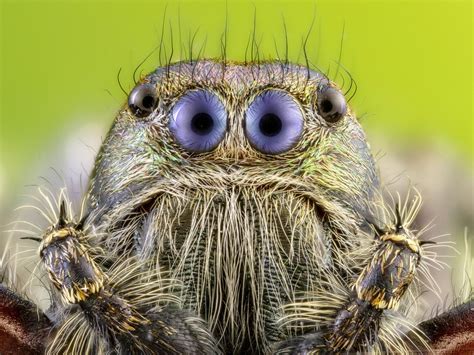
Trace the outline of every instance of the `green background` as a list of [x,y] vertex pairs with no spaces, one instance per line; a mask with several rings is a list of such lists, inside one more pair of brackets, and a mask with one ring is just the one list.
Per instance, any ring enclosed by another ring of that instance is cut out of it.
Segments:
[[[204,56],[215,57],[220,55],[220,39],[225,26],[226,6],[228,15],[228,58],[243,59],[248,39],[253,30],[253,17],[256,13],[256,37],[261,43],[260,51],[262,59],[276,57],[275,42],[283,54],[284,40],[283,17],[287,25],[290,60],[303,62],[301,44],[315,18],[313,30],[308,41],[307,50],[310,61],[334,77],[340,52],[343,28],[342,62],[358,83],[358,92],[352,103],[370,137],[380,135],[397,147],[442,141],[470,166],[473,162],[472,77],[472,3],[468,1],[227,1],[192,1],[5,1],[1,2],[0,175],[0,197],[10,196],[27,184],[38,179],[32,166],[61,148],[61,142],[71,129],[92,120],[102,122],[105,131],[125,98],[117,83],[117,72],[122,67],[121,80],[127,91],[133,86],[132,74],[135,68],[159,42],[163,21],[165,17],[164,41],[169,47],[171,26],[174,40],[174,61],[186,56],[189,39],[196,31],[195,53],[206,40]],[[154,52],[143,66],[143,74],[157,66],[158,52]],[[335,80],[342,84],[342,77]]]

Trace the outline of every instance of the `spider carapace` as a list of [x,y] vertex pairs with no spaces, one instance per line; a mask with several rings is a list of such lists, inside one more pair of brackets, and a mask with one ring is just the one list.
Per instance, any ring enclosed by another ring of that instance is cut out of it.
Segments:
[[420,240],[421,233],[411,227],[421,202],[417,194],[392,204],[383,200],[376,167],[364,133],[344,94],[324,75],[306,67],[278,61],[248,64],[209,60],[200,60],[167,65],[144,77],[129,94],[127,104],[120,110],[96,158],[82,215],[75,215],[63,197],[58,198],[54,223],[39,237],[41,266],[47,273],[52,307],[44,313],[35,311],[35,306],[4,286],[0,290],[0,349],[57,353],[263,354],[361,351],[396,352],[429,351],[433,349],[467,349],[472,343],[473,310],[469,303],[418,325],[410,320],[410,304],[416,301],[419,289],[415,283],[420,273],[428,272],[429,242]]

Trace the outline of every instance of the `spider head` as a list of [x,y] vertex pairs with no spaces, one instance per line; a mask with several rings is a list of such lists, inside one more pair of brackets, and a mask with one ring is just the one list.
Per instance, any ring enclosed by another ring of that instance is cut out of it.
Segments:
[[324,75],[301,66],[278,62],[244,64],[204,60],[195,62],[183,62],[161,68],[143,78],[131,92],[127,103],[119,113],[103,145],[95,166],[91,187],[92,207],[101,207],[101,213],[107,213],[116,205],[147,189],[161,185],[202,186],[217,184],[229,189],[239,186],[270,187],[277,185],[279,181],[294,181],[298,185],[341,202],[351,209],[363,213],[378,186],[378,178],[364,133],[342,92]]

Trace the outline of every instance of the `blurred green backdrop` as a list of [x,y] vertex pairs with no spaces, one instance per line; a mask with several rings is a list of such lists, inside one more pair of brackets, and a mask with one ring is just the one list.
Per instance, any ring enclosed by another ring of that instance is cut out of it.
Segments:
[[[189,39],[196,33],[195,53],[205,41],[204,56],[220,56],[220,39],[225,25],[226,1],[11,1],[1,0],[1,35],[0,196],[4,203],[25,184],[35,180],[33,165],[61,148],[61,140],[73,130],[90,121],[102,123],[104,135],[114,115],[125,99],[117,84],[117,72],[122,68],[121,79],[126,91],[133,86],[132,74],[135,68],[159,42],[164,17],[165,39],[169,52],[172,28],[174,44],[174,61],[186,56]],[[275,44],[283,54],[285,41],[283,17],[287,25],[290,59],[303,62],[301,44],[315,18],[315,23],[308,42],[308,55],[312,63],[334,75],[340,52],[343,28],[342,62],[358,83],[359,90],[352,103],[357,113],[364,116],[363,123],[370,136],[381,133],[386,140],[401,146],[433,141],[443,141],[471,167],[473,162],[472,77],[472,1],[352,1],[330,0],[306,1],[229,1],[227,5],[228,21],[228,58],[243,59],[249,36],[253,30],[253,17],[256,12],[256,37],[261,43],[261,56],[267,58],[276,57]],[[158,52],[154,52],[143,66],[144,74],[158,65]]]

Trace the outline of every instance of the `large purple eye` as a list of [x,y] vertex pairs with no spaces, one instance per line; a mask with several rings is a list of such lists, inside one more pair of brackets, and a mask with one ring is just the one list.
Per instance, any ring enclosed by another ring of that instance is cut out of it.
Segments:
[[217,96],[210,92],[202,90],[193,90],[183,95],[173,107],[169,126],[170,130],[179,144],[185,149],[191,152],[205,152],[214,149],[223,139],[226,131],[227,123],[227,117],[225,109],[222,103]]
[[259,95],[248,108],[245,121],[245,128],[247,137],[254,148],[264,153],[271,154],[279,154],[287,151],[294,147],[298,142],[301,136],[303,129],[303,116],[299,105],[292,97],[283,91],[279,90],[268,90]]

